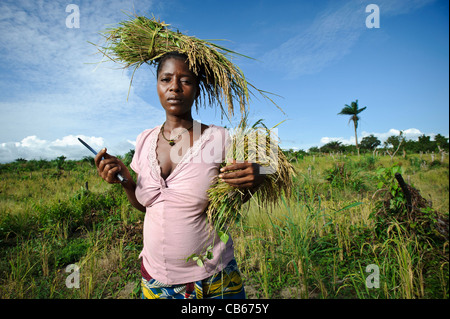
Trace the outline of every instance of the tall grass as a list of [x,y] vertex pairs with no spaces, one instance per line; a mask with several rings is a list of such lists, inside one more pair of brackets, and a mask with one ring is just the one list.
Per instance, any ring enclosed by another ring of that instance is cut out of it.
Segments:
[[[0,216],[0,298],[97,298],[138,296],[139,268],[135,265],[142,245],[141,227],[142,214],[131,208],[121,189],[104,183],[97,175],[95,168],[85,163],[81,169],[68,171],[51,169],[33,171],[31,179],[28,172],[7,171],[1,173]],[[64,283],[69,274],[65,272],[65,266],[76,263],[80,268],[80,289],[68,289]],[[127,281],[132,282],[127,287]]]
[[[306,159],[295,166],[301,173],[297,183],[297,198],[285,204],[283,208],[269,212],[262,212],[250,205],[245,220],[235,234],[236,254],[247,282],[250,297],[279,298],[448,298],[449,280],[448,273],[448,241],[436,249],[434,243],[406,233],[401,224],[391,223],[384,231],[386,236],[379,238],[375,232],[375,221],[372,216],[377,207],[373,195],[376,191],[374,176],[374,169],[385,164],[386,158],[377,158],[375,162],[362,158],[333,158],[318,157]],[[341,183],[339,187],[330,187],[325,178],[337,163],[344,163],[348,168],[364,168],[350,178],[364,180],[364,189],[356,194],[350,183]],[[448,171],[448,164],[444,164],[436,170],[425,168],[420,171],[422,183],[427,184],[427,176],[445,175],[437,181],[439,188],[448,187],[448,181],[445,177]],[[365,270],[368,265],[377,265],[380,270],[380,288],[370,288],[365,284],[369,274]],[[448,192],[438,196],[448,198]]]
[[[434,238],[411,234],[400,221],[388,220],[378,233],[375,215],[379,202],[376,179],[376,168],[391,166],[390,157],[306,156],[294,165],[298,173],[293,186],[293,196],[271,211],[263,210],[251,200],[245,204],[241,220],[231,231],[235,247],[235,255],[244,279],[248,298],[449,298],[448,242],[438,242]],[[0,170],[0,298],[136,298],[139,294],[139,254],[142,248],[142,226],[143,214],[132,208],[119,186],[105,184],[96,175],[95,168],[84,162],[77,169],[65,170],[45,168],[32,171],[10,171]],[[425,155],[421,158],[427,165],[417,164],[414,160],[399,158],[399,164],[403,167],[405,181],[410,181],[424,197],[433,201],[433,208],[448,216],[448,161],[432,165]],[[69,274],[65,270],[70,263],[80,266],[80,288],[67,288],[65,282]],[[379,288],[370,288],[365,284],[369,274],[366,270],[367,265],[376,265],[379,269]],[[332,181],[327,177],[334,173]]]

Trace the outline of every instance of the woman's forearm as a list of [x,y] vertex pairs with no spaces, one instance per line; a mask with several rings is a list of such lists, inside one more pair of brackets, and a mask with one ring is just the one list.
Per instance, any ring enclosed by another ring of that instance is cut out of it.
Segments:
[[128,181],[122,183],[122,185],[126,193],[127,197],[129,201],[132,205],[134,207],[142,212],[146,212],[146,208],[142,205],[139,202],[136,197],[135,192],[136,188],[136,184],[133,179],[126,180]]

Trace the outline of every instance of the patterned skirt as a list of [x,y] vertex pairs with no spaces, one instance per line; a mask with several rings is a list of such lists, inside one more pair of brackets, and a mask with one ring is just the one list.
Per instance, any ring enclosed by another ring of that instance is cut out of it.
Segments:
[[232,259],[223,270],[205,279],[190,283],[177,285],[167,285],[157,281],[144,271],[145,276],[143,276],[141,284],[143,299],[244,299],[246,298],[241,276],[235,259]]

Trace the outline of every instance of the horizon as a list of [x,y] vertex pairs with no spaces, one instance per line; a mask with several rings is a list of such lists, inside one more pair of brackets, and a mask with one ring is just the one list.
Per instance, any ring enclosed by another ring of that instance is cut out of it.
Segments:
[[[0,162],[0,164],[6,164],[23,161],[51,161],[59,159],[60,157],[64,157],[64,160],[81,161],[94,157],[91,152],[87,152],[87,149],[79,143],[79,145],[75,144],[72,149],[69,153],[75,153],[78,155],[72,156],[66,157],[67,154],[56,155],[53,157],[41,158],[30,158],[26,159],[21,157],[19,157],[13,160],[5,162]],[[319,146],[313,146],[308,149],[286,148],[282,148],[283,151],[304,152],[310,154],[312,148],[318,148],[320,153],[320,147],[335,141],[342,142],[338,140],[331,140]],[[382,144],[385,142],[380,140],[381,144],[375,147],[375,150],[381,150],[393,148],[394,147],[388,147]],[[121,154],[114,154],[114,156],[118,156],[122,158],[126,156],[130,152],[134,151],[134,146],[127,151]],[[87,154],[92,154],[90,155],[83,155],[81,158],[78,154],[80,147]],[[89,139],[89,137],[81,136],[72,136],[72,138],[78,140],[78,138],[85,139]],[[341,146],[355,146],[355,143],[341,143]],[[405,140],[406,141],[410,140],[414,141],[418,141],[418,138],[406,138],[404,134]],[[439,133],[432,135],[424,135],[429,136],[431,141],[434,141],[434,137]],[[91,143],[97,141],[92,138]],[[397,136],[400,134],[393,134],[392,136]],[[366,150],[364,153],[371,152]],[[132,144],[131,140],[129,144]]]
[[[228,7],[212,2],[192,1],[188,4],[182,1],[116,0],[105,4],[93,1],[6,1],[0,3],[0,29],[4,37],[0,43],[0,56],[4,62],[0,69],[1,107],[0,163],[12,162],[19,158],[30,159],[65,157],[81,159],[89,154],[76,138],[81,137],[95,149],[106,147],[112,155],[122,155],[133,149],[137,135],[144,130],[162,124],[165,117],[156,93],[153,69],[146,66],[136,71],[127,102],[127,97],[132,72],[109,62],[99,63],[102,58],[88,41],[99,44],[101,38],[97,32],[128,18],[121,10],[154,16],[170,24],[172,29],[203,39],[228,39],[218,43],[256,60],[238,57],[233,61],[241,68],[250,82],[260,89],[279,95],[273,97],[285,114],[265,100],[252,99],[249,110],[249,122],[262,118],[268,127],[284,121],[278,128],[282,149],[307,150],[335,140],[350,146],[355,142],[353,123],[348,124],[349,117],[337,115],[344,106],[358,99],[360,108],[367,106],[366,110],[359,114],[358,141],[372,134],[382,142],[403,130],[405,138],[415,140],[422,135],[434,137],[437,133],[449,138],[449,82],[448,1],[440,0],[323,1],[312,3],[308,1],[282,1],[275,4],[265,0],[248,2],[230,1]],[[231,123],[221,120],[218,109],[202,108],[192,116],[202,123],[231,126],[239,121],[238,115],[231,119]],[[372,3],[379,7],[379,27],[369,28],[366,19],[372,14],[365,9]],[[79,21],[71,16],[79,8]]]

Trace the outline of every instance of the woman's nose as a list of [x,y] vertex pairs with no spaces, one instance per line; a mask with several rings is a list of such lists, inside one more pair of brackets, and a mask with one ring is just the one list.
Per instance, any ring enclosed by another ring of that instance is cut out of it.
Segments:
[[181,88],[179,81],[175,80],[174,80],[171,82],[170,91],[178,92],[182,89]]

